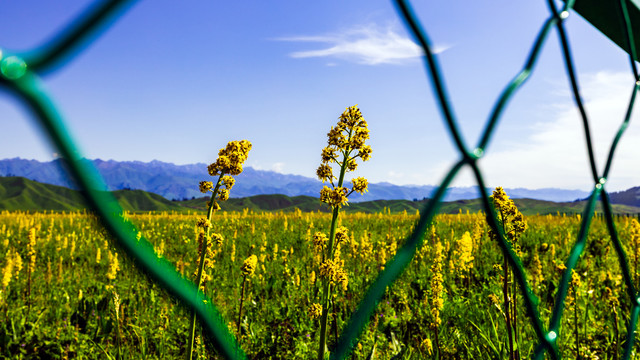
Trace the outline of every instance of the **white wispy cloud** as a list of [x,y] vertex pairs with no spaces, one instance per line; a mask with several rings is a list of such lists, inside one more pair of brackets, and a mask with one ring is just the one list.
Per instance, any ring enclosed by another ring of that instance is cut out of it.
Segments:
[[285,165],[285,163],[281,162],[277,162],[273,164],[272,163],[271,170],[280,173],[282,173]]
[[[307,43],[317,43],[325,45],[318,49],[297,51],[288,54],[294,58],[304,58],[319,57],[336,58],[365,65],[396,64],[402,64],[422,56],[423,52],[419,46],[406,36],[398,32],[397,27],[393,26],[382,26],[375,24],[368,24],[354,27],[330,34],[314,36],[296,36],[279,38],[274,40]],[[449,48],[448,44],[434,47],[434,53],[439,53]]]
[[[530,132],[522,141],[511,144],[508,150],[494,152],[490,151],[481,164],[491,183],[499,183],[509,182],[530,188],[552,187],[589,189],[593,186],[582,124],[576,106],[567,101],[562,105],[552,104],[552,108],[556,109],[555,115],[548,121],[536,123],[523,130]],[[595,151],[598,175],[602,173],[612,141],[625,115],[634,82],[632,76],[625,72],[602,71],[594,74],[581,75],[581,92],[590,123],[593,144]],[[637,145],[640,141],[640,116],[636,108],[629,127],[623,136],[617,148],[607,186],[618,190],[640,185],[640,149]]]

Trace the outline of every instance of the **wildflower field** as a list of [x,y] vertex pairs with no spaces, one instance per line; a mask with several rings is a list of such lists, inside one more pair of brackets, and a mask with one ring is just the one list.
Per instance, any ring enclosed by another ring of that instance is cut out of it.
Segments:
[[[191,314],[138,271],[128,259],[114,248],[94,216],[82,213],[41,213],[1,212],[0,217],[0,267],[2,274],[0,301],[0,358],[180,358],[185,356]],[[402,277],[386,292],[354,350],[352,358],[388,359],[400,354],[399,358],[471,358],[478,359],[509,358],[510,336],[521,358],[530,356],[536,339],[509,271],[505,271],[503,255],[487,228],[484,214],[437,215],[426,239]],[[250,358],[305,359],[317,357],[320,318],[313,315],[313,305],[320,302],[322,283],[318,269],[323,260],[314,236],[330,228],[332,215],[325,213],[215,213],[210,226],[222,238],[213,245],[216,254],[208,265],[204,291],[214,302]],[[594,219],[585,252],[574,273],[558,342],[564,357],[614,359],[625,338],[629,305],[617,297],[625,290],[604,222]],[[327,339],[329,351],[366,289],[388,259],[392,257],[417,220],[417,214],[342,214],[338,225],[348,227],[347,239],[339,244],[336,256],[343,264],[346,280],[332,293]],[[537,297],[543,321],[547,321],[567,254],[578,232],[579,216],[547,215],[526,217],[526,227],[515,244]],[[180,273],[192,280],[198,268],[197,221],[202,214],[126,214],[154,246],[159,255],[171,261]],[[639,226],[635,218],[619,217],[617,221],[636,284],[638,280]],[[196,335],[193,355],[210,359],[216,353],[204,337]],[[245,260],[254,255],[257,260],[252,276],[243,276]],[[505,296],[509,298],[509,317],[505,313]]]

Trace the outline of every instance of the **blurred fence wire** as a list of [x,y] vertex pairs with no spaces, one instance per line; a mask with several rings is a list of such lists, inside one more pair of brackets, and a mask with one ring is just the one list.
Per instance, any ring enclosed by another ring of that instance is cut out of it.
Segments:
[[[471,149],[463,140],[446,89],[443,75],[426,33],[407,0],[394,0],[397,10],[411,34],[423,50],[427,72],[445,123],[461,158],[452,166],[431,199],[422,210],[419,221],[405,243],[389,261],[366,293],[340,337],[336,348],[330,356],[334,359],[344,359],[349,355],[386,288],[393,284],[413,258],[449,186],[463,167],[470,167],[476,179],[489,225],[499,238],[499,244],[513,271],[538,340],[534,355],[535,359],[543,358],[545,354],[554,359],[560,358],[557,341],[571,274],[583,252],[597,200],[602,202],[605,220],[622,270],[630,312],[623,359],[629,359],[634,342],[635,329],[640,309],[640,297],[633,283],[625,252],[616,231],[609,197],[605,187],[617,145],[629,123],[636,95],[640,85],[635,61],[637,57],[627,0],[612,1],[609,6],[616,7],[626,48],[629,54],[634,82],[630,86],[631,95],[625,116],[613,141],[603,171],[597,171],[588,119],[583,104],[573,63],[570,45],[563,24],[572,11],[575,1],[567,0],[560,9],[549,0],[549,16],[542,25],[523,67],[505,87],[495,103],[476,146]],[[557,290],[555,304],[548,324],[543,324],[537,306],[537,300],[532,291],[521,261],[503,234],[490,200],[478,162],[483,157],[504,110],[517,91],[531,75],[549,34],[555,28],[558,33],[566,70],[576,105],[580,111],[593,183],[593,190],[582,213],[580,230],[571,250]],[[137,230],[121,216],[122,210],[115,198],[105,191],[106,187],[92,163],[84,161],[66,128],[60,114],[41,84],[40,76],[68,63],[68,61],[134,2],[130,0],[111,0],[95,4],[50,41],[42,46],[25,53],[15,54],[0,50],[0,84],[28,107],[65,160],[72,175],[83,190],[88,202],[117,243],[142,270],[184,304],[194,310],[220,355],[230,359],[241,359],[246,357],[214,305],[203,296],[190,281],[179,275],[168,261],[158,259],[147,239],[136,239]]]

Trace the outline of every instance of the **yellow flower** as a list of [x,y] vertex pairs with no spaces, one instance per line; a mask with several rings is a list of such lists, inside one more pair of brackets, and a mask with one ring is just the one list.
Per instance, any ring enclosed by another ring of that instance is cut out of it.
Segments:
[[224,201],[228,200],[229,196],[229,190],[227,189],[220,189],[219,192],[219,199],[220,201]]
[[332,189],[327,186],[324,186],[322,190],[321,188],[320,195],[320,201],[325,203],[329,203],[332,191]]
[[241,267],[241,271],[243,272],[244,276],[252,276],[255,272],[257,266],[257,262],[258,260],[256,255],[252,255],[246,259]]
[[336,150],[330,147],[326,147],[324,148],[323,148],[321,156],[323,164],[324,163],[330,163],[336,161]]
[[313,319],[319,318],[322,314],[322,307],[320,304],[314,303],[309,307],[309,316]]
[[337,265],[334,261],[330,260],[325,260],[319,267],[319,272],[321,277],[328,280],[332,282],[334,282],[338,270],[338,266]]
[[466,274],[469,270],[473,268],[473,262],[474,258],[472,253],[473,251],[473,246],[471,236],[469,232],[465,232],[462,237],[456,241],[454,253],[454,257],[457,261],[456,266],[456,271],[461,278],[465,278]]
[[335,237],[336,245],[343,243],[350,239],[349,238],[348,233],[348,229],[343,226],[339,228],[336,231]]
[[198,226],[196,227],[201,227],[205,229],[206,229],[212,226],[211,225],[210,221],[206,218],[200,218],[199,220],[198,218],[196,225]]
[[326,186],[321,190],[321,195],[320,200],[328,204],[333,208],[340,208],[348,202],[347,195],[347,188],[341,187],[337,187],[333,190]]
[[323,248],[328,239],[326,235],[324,233],[320,232],[316,232],[313,237],[313,241],[314,247],[319,248]]
[[2,289],[5,289],[9,284],[11,280],[14,266],[14,257],[10,250],[7,250],[6,254],[5,259],[6,262],[2,272]]
[[209,181],[201,181],[199,184],[199,186],[200,192],[205,193],[209,191],[213,188],[213,183]]
[[235,183],[235,179],[233,177],[226,175],[222,177],[222,181],[224,184],[227,190],[231,190]]
[[339,269],[336,273],[335,279],[336,283],[339,283],[344,291],[346,291],[348,286],[348,278],[347,273],[343,270],[345,269]]
[[540,285],[544,279],[543,273],[542,264],[539,258],[538,253],[534,251],[534,253],[533,258],[531,262],[532,268],[532,279],[534,283],[535,284]]
[[366,122],[362,120],[359,127],[355,129],[355,133],[351,139],[350,145],[352,149],[360,149],[366,144],[364,144],[367,139],[369,139],[369,131]]
[[330,131],[327,135],[329,139],[328,142],[329,146],[333,146],[337,148],[338,149],[343,149],[344,146],[347,142],[346,136],[343,134],[344,128],[339,125],[335,127],[332,127]]
[[222,235],[218,233],[214,233],[211,235],[211,239],[213,243],[214,242],[219,246],[221,246],[222,245],[224,240]]
[[427,338],[422,341],[421,345],[425,352],[430,356],[432,353],[433,352],[433,348],[431,339]]
[[368,182],[366,178],[362,177],[357,177],[359,178],[352,179],[353,191],[363,194],[368,191]]
[[444,308],[443,290],[444,292],[442,269],[442,262],[444,258],[442,243],[436,243],[435,247],[434,262],[431,268],[432,275],[431,284],[431,312],[433,320],[432,325],[436,328],[441,324],[440,311]]
[[106,276],[108,280],[115,280],[118,271],[120,270],[118,258],[118,254],[116,253],[112,253],[110,250],[108,254],[109,266],[108,271]]
[[327,181],[331,182],[335,177],[333,175],[332,169],[329,165],[322,163],[318,168],[316,173],[318,177],[323,183]]
[[352,158],[348,160],[346,166],[347,171],[355,171],[357,168],[357,163],[354,158]]
[[[526,229],[527,225],[523,215],[519,211],[512,200],[507,196],[502,187],[497,187],[490,198],[493,200],[493,204],[499,221],[505,230],[506,238],[513,246]],[[493,240],[497,240],[497,235],[491,229],[489,233]]]
[[359,150],[358,156],[362,158],[363,161],[367,161],[370,159],[372,151],[371,147],[368,145],[363,145]]
[[29,272],[33,274],[35,272],[36,258],[36,229],[32,227],[29,231],[28,236],[27,251],[27,255],[29,259],[29,263],[28,268],[29,268]]
[[230,141],[225,148],[220,150],[218,154],[218,159],[208,167],[208,171],[211,176],[216,176],[221,174],[238,175],[243,171],[242,165],[246,159],[252,146],[250,142],[246,140],[239,141]]
[[346,109],[339,118],[339,123],[351,128],[357,125],[364,120],[360,110],[355,104],[354,106],[348,107]]

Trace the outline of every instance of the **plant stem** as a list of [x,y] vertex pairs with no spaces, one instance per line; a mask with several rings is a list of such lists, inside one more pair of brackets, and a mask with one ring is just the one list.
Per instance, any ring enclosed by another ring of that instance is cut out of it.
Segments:
[[[205,234],[201,248],[200,261],[195,284],[197,289],[195,296],[200,291],[200,287],[206,254],[209,236],[210,227],[206,227]],[[187,352],[187,359],[192,360],[192,356],[195,334],[196,312],[192,311]],[[225,173],[221,173],[218,179],[214,190],[213,190],[208,208],[207,218],[210,223],[213,214],[215,197],[221,184],[221,180]]]
[[614,319],[614,328],[615,344],[614,348],[615,350],[615,354],[614,359],[618,360],[619,356],[619,339],[618,318],[618,314],[617,310],[614,305],[613,307]]
[[509,359],[514,360],[513,342],[512,331],[511,317],[510,308],[510,301],[508,292],[509,292],[508,280],[509,276],[508,265],[506,256],[504,257],[503,282],[503,293],[505,308],[505,314],[507,331],[509,342]]
[[512,325],[514,336],[514,344],[515,348],[514,353],[514,357],[516,360],[520,360],[519,343],[519,337],[517,323],[517,284],[515,280],[515,275],[512,271],[512,277],[515,281],[512,281],[512,294],[511,298],[512,300],[511,304],[512,312]]
[[438,326],[434,326],[434,336],[436,345],[436,349],[438,358],[442,357],[441,356],[441,353],[439,341],[438,332]]
[[31,301],[30,297],[31,291],[31,266],[29,265],[27,271],[28,269],[28,278],[27,297],[27,305],[28,305],[26,314],[26,318],[28,321],[29,313],[30,313]]
[[576,359],[581,359],[580,354],[579,344],[578,313],[578,306],[577,289],[574,288],[574,299],[575,297],[574,304],[574,319],[575,331],[576,353]]
[[243,304],[245,287],[247,277],[246,274],[243,278],[240,303],[238,318],[237,325],[237,332],[239,339],[240,337],[241,317]]

